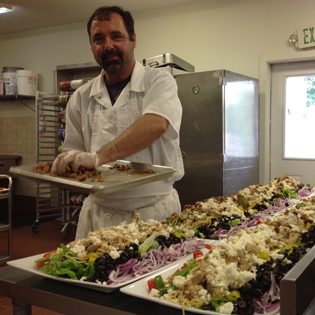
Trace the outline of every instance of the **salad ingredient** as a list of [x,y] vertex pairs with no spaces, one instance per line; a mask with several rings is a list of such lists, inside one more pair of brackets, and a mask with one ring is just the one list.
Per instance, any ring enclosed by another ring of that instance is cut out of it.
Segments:
[[91,279],[94,274],[94,261],[83,261],[78,258],[79,257],[62,243],[55,252],[46,254],[44,257],[36,261],[36,265],[40,267],[38,268],[43,272],[53,276],[58,276],[67,277],[71,279],[78,280],[83,279]]
[[154,234],[153,234],[143,242],[139,247],[139,253],[142,254],[148,252],[149,250],[154,248],[155,249],[159,247],[159,243],[155,240],[156,235]]

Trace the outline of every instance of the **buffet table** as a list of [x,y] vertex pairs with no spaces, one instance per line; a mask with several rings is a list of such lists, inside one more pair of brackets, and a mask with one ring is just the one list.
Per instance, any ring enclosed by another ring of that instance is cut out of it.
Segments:
[[[315,315],[315,187],[299,183],[292,177],[275,178],[267,185],[255,185],[240,191],[232,197],[212,197],[199,204],[187,206],[182,213],[168,217],[165,224],[155,220],[145,222],[137,216],[130,222],[124,222],[114,227],[106,227],[92,234],[83,241],[73,242],[45,260],[45,274],[36,269],[34,256],[8,262],[8,266],[0,268],[0,294],[12,298],[14,315],[31,315],[32,304],[66,314],[112,314],[116,315],[133,314],[206,314],[215,313],[190,308],[190,312],[174,305],[170,295],[160,299],[148,295],[147,282],[153,275],[128,285],[127,279],[137,280],[136,265],[145,273],[147,263],[156,268],[185,255],[195,257],[183,269],[183,275],[192,275],[191,281],[187,276],[181,289],[180,277],[172,280],[175,288],[173,293],[183,305],[198,305],[219,309],[223,312],[253,313],[255,308],[261,312],[269,310],[269,315]],[[33,165],[10,169],[13,173],[43,180],[96,193],[108,189],[112,192],[122,188],[121,182],[125,183],[130,174],[123,172],[123,180],[106,188],[104,183],[93,180],[98,184],[80,183],[72,179],[55,177],[45,174],[34,172]],[[134,176],[129,185],[140,185],[136,170],[127,160],[122,164],[106,165],[107,175],[121,177],[121,168]],[[183,260],[178,263],[156,271],[155,275],[164,276],[175,273],[177,268],[183,267]],[[52,276],[66,273],[97,280],[97,282],[85,282]],[[204,256],[200,252],[206,244],[200,237],[209,241],[222,237],[222,242],[208,245],[215,248]],[[164,286],[156,282],[160,295],[171,292],[174,288],[168,283]],[[113,285],[99,284],[110,277]],[[120,290],[113,291],[117,283],[124,288]],[[141,172],[141,185],[147,180]],[[240,288],[239,293],[231,294],[231,290]],[[148,175],[159,175],[158,169]],[[90,271],[90,262],[94,262],[94,268]],[[209,300],[204,299],[208,294],[212,294]],[[68,257],[69,249],[74,261]],[[155,246],[157,253],[149,250]],[[228,300],[238,304],[224,303]],[[280,296],[280,313],[278,306]],[[163,255],[163,259],[155,263]]]
[[[31,315],[31,305],[35,305],[69,315],[85,314],[102,315],[120,315],[143,314],[158,315],[162,314],[173,315],[179,315],[183,312],[178,309],[166,307],[159,304],[125,295],[117,291],[109,293],[89,289],[60,282],[45,278],[8,266],[0,268],[0,295],[8,297],[12,299],[14,310],[14,315]],[[315,314],[315,293],[314,288],[315,248],[314,246],[293,269],[286,276],[281,284],[282,293],[281,300],[282,310],[281,315],[311,315]],[[193,313],[185,311],[185,315],[190,315]]]
[[[99,291],[71,285],[38,276],[35,276],[30,273],[8,266],[0,268],[0,295],[12,298],[15,315],[31,315],[31,304],[69,315],[91,315],[124,315],[139,314],[148,315],[146,314],[159,315],[163,314],[172,315],[178,315],[183,314],[181,310],[171,308],[147,301],[139,299],[123,294],[118,291],[110,293],[106,293]],[[186,315],[193,314],[189,312],[185,312]]]

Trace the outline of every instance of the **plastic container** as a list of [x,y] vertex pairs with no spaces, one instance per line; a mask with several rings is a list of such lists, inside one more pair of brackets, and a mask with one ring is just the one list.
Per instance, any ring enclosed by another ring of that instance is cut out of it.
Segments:
[[36,72],[29,70],[17,70],[16,72],[17,86],[17,94],[20,95],[31,96],[35,96],[38,85],[38,76]]
[[16,95],[17,93],[17,85],[16,76],[16,72],[3,72],[2,77],[4,84],[4,94],[7,95]]
[[2,70],[2,77],[4,88],[4,95],[16,95],[17,93],[17,88],[16,71],[19,70],[24,69],[20,67],[3,67]]

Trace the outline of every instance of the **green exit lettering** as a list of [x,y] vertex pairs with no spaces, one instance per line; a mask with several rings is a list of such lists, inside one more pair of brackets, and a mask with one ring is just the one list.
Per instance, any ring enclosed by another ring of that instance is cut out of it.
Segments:
[[314,27],[308,27],[310,28],[305,28],[303,29],[304,39],[304,43],[305,45],[315,43],[314,34]]

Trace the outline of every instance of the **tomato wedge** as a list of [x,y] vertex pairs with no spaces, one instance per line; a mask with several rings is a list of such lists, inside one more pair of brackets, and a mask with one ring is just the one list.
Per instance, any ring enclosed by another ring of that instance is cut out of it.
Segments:
[[53,253],[54,255],[55,251],[50,251],[43,254],[43,257],[39,259],[35,262],[37,268],[40,268],[48,264],[50,262],[47,260]]
[[209,250],[213,248],[214,246],[211,244],[206,243],[205,245],[204,243],[204,247]]
[[43,254],[43,258],[49,258],[53,253],[54,255],[55,251],[48,251],[50,252],[45,252],[47,253]]
[[147,281],[147,285],[150,292],[154,287],[155,289],[155,285],[154,278],[152,278]]
[[163,279],[161,275],[158,275],[153,278],[151,278],[147,281],[147,285],[149,289],[150,292],[153,288],[159,290],[165,287],[165,284]]
[[195,260],[199,260],[202,259],[203,255],[202,251],[198,250],[196,250],[193,254],[193,256]]

